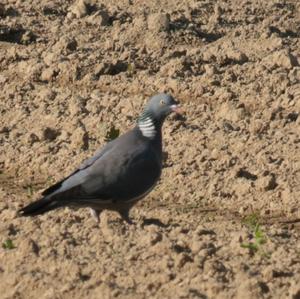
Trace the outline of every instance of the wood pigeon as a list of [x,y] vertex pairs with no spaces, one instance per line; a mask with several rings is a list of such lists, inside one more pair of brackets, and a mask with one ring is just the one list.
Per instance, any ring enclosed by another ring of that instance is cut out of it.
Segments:
[[177,103],[172,96],[164,93],[160,93],[151,98],[138,119],[137,124],[133,129],[106,144],[104,147],[97,151],[95,155],[83,162],[83,164],[67,177],[42,192],[42,198],[26,206],[19,211],[20,216],[33,216],[45,213],[60,207],[89,207],[97,222],[99,222],[99,216],[102,211],[106,209],[116,211],[121,215],[122,219],[128,223],[133,223],[129,217],[129,211],[136,202],[144,197],[154,188],[160,177],[162,169],[162,134],[161,130],[165,118],[172,112],[180,113],[180,109]]

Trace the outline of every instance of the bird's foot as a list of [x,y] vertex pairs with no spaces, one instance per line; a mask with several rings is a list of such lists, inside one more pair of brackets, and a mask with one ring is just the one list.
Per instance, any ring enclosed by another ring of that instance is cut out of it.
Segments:
[[92,208],[90,208],[90,211],[91,215],[95,220],[98,225],[100,222],[100,213],[103,211],[96,210]]
[[127,211],[119,211],[119,213],[123,221],[130,225],[134,225],[135,223],[129,216],[129,211],[125,210]]
[[124,220],[127,224],[131,225],[135,225],[136,223],[130,218],[125,218],[127,219],[123,218],[123,222]]

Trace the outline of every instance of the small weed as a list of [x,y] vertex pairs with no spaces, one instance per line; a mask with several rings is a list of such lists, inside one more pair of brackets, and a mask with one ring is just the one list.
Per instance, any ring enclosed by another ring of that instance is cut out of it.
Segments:
[[2,248],[5,249],[10,250],[16,248],[11,239],[8,239],[2,243]]
[[113,140],[117,138],[120,134],[120,130],[115,128],[115,126],[111,126],[109,130],[106,132],[105,141],[108,142]]
[[54,177],[52,176],[48,176],[45,183],[47,183],[45,185],[49,187],[53,185],[53,183],[54,185],[56,181]]
[[51,184],[55,183],[55,178],[52,176],[48,176],[46,180],[47,183]]
[[33,196],[34,192],[34,185],[33,185],[29,183],[25,185],[24,184],[23,188],[26,192],[27,193],[27,197],[30,198]]
[[28,197],[32,197],[32,196],[34,192],[33,186],[32,185],[28,185],[27,188],[27,195]]
[[248,216],[243,220],[243,224],[247,226],[253,235],[253,241],[246,243],[242,243],[240,247],[248,249],[251,255],[253,255],[257,252],[262,252],[264,256],[265,255],[267,256],[262,247],[262,245],[266,243],[267,239],[259,224],[259,216],[255,213]]
[[254,230],[257,225],[259,225],[259,215],[255,213],[253,213],[247,216],[242,220],[242,224],[243,224],[249,228],[250,230]]
[[135,68],[134,64],[130,64],[130,62],[127,66],[127,72],[131,75],[134,73],[135,69]]

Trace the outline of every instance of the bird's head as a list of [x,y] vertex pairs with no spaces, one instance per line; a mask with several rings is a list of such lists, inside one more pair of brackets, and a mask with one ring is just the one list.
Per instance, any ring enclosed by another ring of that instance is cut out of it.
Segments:
[[176,102],[172,96],[168,94],[162,93],[152,96],[151,97],[145,109],[146,113],[151,115],[154,120],[159,123],[162,123],[167,116],[171,113],[174,112],[180,114],[180,110],[178,102]]
[[151,97],[143,112],[140,116],[138,122],[138,126],[143,136],[148,137],[146,138],[154,139],[161,127],[165,119],[170,113],[174,112],[180,114],[180,109],[178,104],[170,94],[160,93]]

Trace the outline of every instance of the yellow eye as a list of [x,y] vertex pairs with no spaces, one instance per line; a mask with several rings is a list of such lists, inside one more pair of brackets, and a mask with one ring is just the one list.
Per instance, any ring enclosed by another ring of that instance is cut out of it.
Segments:
[[160,104],[161,106],[165,105],[165,101],[162,99],[161,101],[160,99]]

